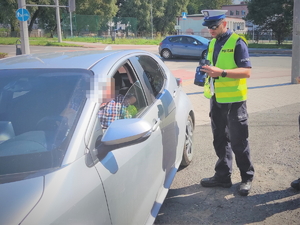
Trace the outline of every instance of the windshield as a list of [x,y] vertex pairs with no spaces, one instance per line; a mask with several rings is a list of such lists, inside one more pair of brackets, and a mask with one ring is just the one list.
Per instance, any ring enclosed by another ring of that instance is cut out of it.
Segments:
[[16,69],[14,70],[0,70],[0,175],[3,175],[37,171],[44,169],[59,167],[65,154],[69,142],[86,99],[86,92],[89,82],[90,76],[89,71],[76,69]]

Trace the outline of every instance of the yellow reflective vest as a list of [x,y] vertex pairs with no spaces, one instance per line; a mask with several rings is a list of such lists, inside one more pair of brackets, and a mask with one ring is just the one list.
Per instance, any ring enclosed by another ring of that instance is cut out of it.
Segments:
[[[246,78],[237,79],[225,77],[220,76],[218,79],[214,79],[214,92],[216,99],[217,103],[229,103],[245,101],[247,98],[247,82]],[[232,34],[221,49],[216,62],[215,66],[224,70],[237,68],[234,58],[234,53],[237,40],[241,37],[233,32]],[[207,59],[213,62],[213,53],[216,40],[215,38],[210,41],[208,50]],[[210,79],[213,79],[209,77],[206,80],[204,87],[204,96],[208,98],[212,98],[212,94],[210,88]]]

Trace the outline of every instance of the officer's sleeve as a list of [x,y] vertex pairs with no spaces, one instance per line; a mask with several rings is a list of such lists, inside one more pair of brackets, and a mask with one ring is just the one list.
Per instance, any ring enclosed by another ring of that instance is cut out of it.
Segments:
[[235,62],[238,67],[240,67],[247,68],[245,67],[252,68],[249,55],[248,48],[245,42],[241,39],[239,39],[236,44],[235,51]]

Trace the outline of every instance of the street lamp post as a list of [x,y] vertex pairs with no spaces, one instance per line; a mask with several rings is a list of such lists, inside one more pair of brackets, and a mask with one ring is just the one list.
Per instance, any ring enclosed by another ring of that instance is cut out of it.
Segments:
[[151,35],[153,40],[153,16],[152,11],[153,5],[152,4],[152,0],[151,1]]
[[57,24],[57,28],[58,42],[62,42],[61,30],[60,17],[59,2],[59,0],[55,0],[56,8],[56,16]]

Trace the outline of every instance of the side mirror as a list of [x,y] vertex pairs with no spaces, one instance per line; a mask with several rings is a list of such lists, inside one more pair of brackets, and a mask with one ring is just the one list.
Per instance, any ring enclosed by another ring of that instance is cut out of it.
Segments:
[[146,121],[140,118],[135,118],[131,119],[127,119],[117,120],[112,123],[108,128],[104,134],[101,141],[102,144],[108,147],[111,147],[111,150],[116,148],[123,147],[144,141],[145,140],[151,135],[152,129],[151,125]]

